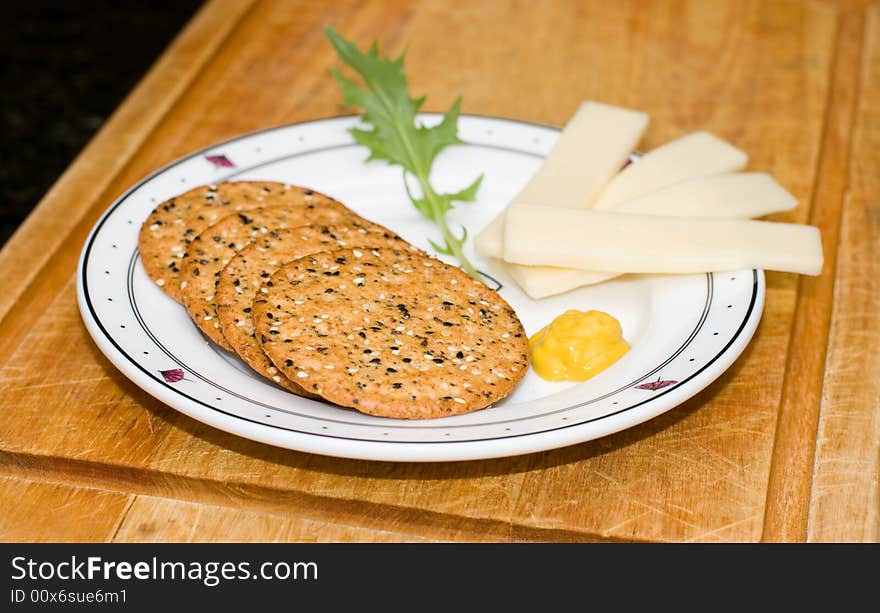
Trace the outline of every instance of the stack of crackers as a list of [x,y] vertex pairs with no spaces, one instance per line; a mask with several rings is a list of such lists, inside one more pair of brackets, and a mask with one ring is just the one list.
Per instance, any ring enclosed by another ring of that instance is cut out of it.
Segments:
[[185,306],[192,320],[212,342],[236,354],[255,371],[296,395],[322,400],[373,415],[396,418],[431,418],[466,413],[487,407],[509,395],[528,369],[527,338],[516,313],[498,294],[470,276],[412,246],[389,229],[364,219],[341,203],[314,190],[273,182],[239,181],[198,187],[159,204],[144,222],[139,235],[139,251],[146,273],[170,296]]

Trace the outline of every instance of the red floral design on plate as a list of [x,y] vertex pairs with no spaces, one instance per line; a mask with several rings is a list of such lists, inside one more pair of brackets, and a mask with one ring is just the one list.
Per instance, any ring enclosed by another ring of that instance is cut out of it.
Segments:
[[184,379],[184,371],[180,369],[170,369],[168,370],[163,370],[159,371],[162,376],[166,382],[171,383],[175,383],[180,381]]
[[215,155],[206,155],[204,156],[207,161],[218,167],[233,168],[237,165],[229,159],[226,155],[222,154],[217,154]]
[[679,382],[676,380],[662,380],[658,378],[658,380],[641,384],[636,386],[637,389],[642,389],[644,390],[655,391],[675,384]]

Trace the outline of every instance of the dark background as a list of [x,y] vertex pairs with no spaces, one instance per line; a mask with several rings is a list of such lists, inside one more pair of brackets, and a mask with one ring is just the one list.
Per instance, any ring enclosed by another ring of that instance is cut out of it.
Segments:
[[201,5],[201,0],[157,0],[153,1],[103,0],[23,0],[4,5],[5,16],[0,21],[0,93],[0,245],[4,244],[22,221],[140,79]]

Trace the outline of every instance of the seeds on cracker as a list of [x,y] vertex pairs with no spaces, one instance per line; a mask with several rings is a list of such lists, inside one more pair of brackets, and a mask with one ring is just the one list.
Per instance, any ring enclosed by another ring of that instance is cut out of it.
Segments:
[[150,214],[142,225],[139,235],[138,248],[142,263],[148,274],[164,292],[179,302],[182,301],[179,277],[181,260],[193,238],[220,219],[232,213],[247,211],[258,207],[289,204],[316,208],[334,200],[330,197],[306,188],[265,181],[234,181],[200,186],[160,203]]
[[214,301],[217,279],[221,271],[235,254],[251,241],[272,231],[288,227],[294,227],[313,222],[331,222],[336,220],[358,218],[355,214],[338,202],[330,201],[324,203],[319,207],[311,207],[306,201],[300,203],[261,207],[227,215],[195,236],[190,243],[180,265],[181,295],[183,303],[195,323],[210,339],[227,350],[232,349],[221,332]]
[[[373,415],[400,418],[430,418],[465,413],[485,408],[507,396],[525,373],[527,364],[527,339],[521,324],[511,307],[495,292],[456,268],[417,251],[391,247],[341,250],[307,256],[288,263],[269,278],[265,293],[258,293],[252,308],[256,337],[266,355],[280,371],[331,402]],[[348,288],[343,292],[326,292],[342,285]]]
[[[276,230],[263,234],[236,254],[219,274],[214,298],[220,329],[233,350],[258,373],[274,380],[289,390],[300,395],[314,396],[294,379],[278,375],[278,370],[267,358],[254,335],[253,302],[261,286],[283,265],[295,259],[319,252],[336,250],[347,246],[374,247],[395,246],[410,248],[407,243],[386,228],[363,220],[352,220],[330,224],[320,224]],[[325,297],[333,294],[338,288],[328,287],[324,289]],[[304,300],[294,299],[295,304],[303,304]],[[339,267],[339,262],[335,262],[331,269]],[[269,329],[270,335],[276,331]]]

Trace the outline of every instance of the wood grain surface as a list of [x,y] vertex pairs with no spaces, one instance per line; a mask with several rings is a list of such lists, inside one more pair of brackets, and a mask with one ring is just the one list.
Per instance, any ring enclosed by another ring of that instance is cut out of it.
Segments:
[[[655,2],[521,1],[214,1],[207,3],[0,253],[0,274],[6,283],[0,298],[0,540],[235,541],[876,541],[880,535],[880,407],[878,298],[880,194],[880,6],[864,2],[758,1]],[[348,112],[328,69],[338,64],[321,30],[327,22],[364,46],[377,37],[389,53],[406,49],[411,91],[429,96],[426,110],[442,110],[462,94],[464,112],[563,125],[583,99],[593,99],[647,111],[652,121],[641,146],[646,150],[689,131],[708,129],[750,153],[749,169],[771,173],[801,201],[797,208],[774,219],[819,225],[827,258],[823,276],[812,278],[769,272],[764,317],[748,349],[724,375],[696,397],[646,424],[588,443],[520,457],[444,464],[402,464],[345,460],[277,449],[222,433],[168,408],[126,380],[93,345],[77,314],[74,273],[82,244],[95,221],[112,201],[146,174],[195,149],[249,131]]]
[[868,8],[860,75],[861,90],[857,105],[843,209],[833,309],[821,402],[809,511],[808,539],[812,541],[879,542],[880,537],[880,377],[880,258],[880,104],[880,22],[880,4]]

